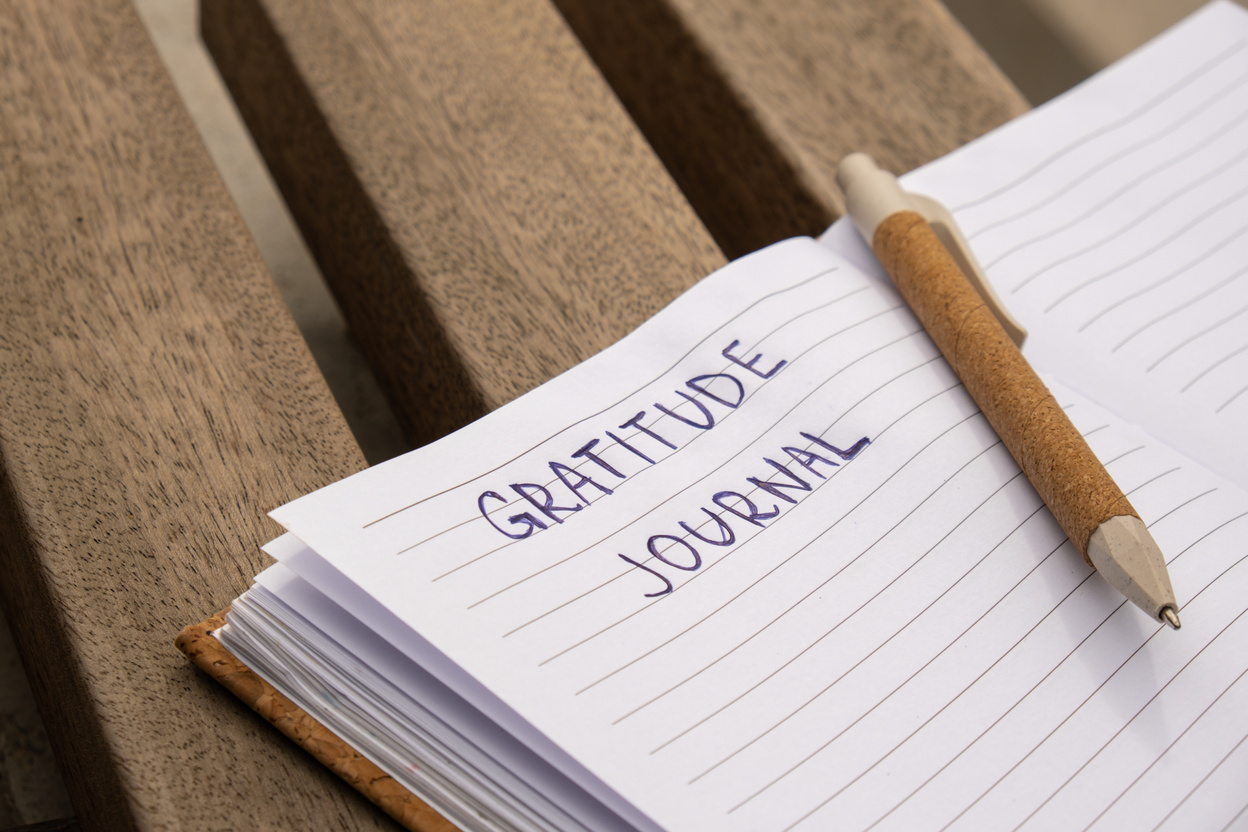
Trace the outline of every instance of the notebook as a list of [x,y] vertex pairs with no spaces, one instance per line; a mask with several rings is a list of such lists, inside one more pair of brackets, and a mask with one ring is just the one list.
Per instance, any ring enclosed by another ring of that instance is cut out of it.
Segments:
[[1248,250],[1248,12],[1219,1],[1070,93],[902,179],[951,208],[1004,302],[1029,331],[1024,351],[1144,519],[1166,555],[1184,626],[1174,633],[1136,610],[1083,563],[849,224],[839,221],[820,240],[790,239],[727,265],[612,348],[451,436],[280,507],[270,514],[289,531],[265,548],[277,560],[219,621],[199,629],[195,650],[225,647],[242,694],[299,737],[305,725],[343,776],[388,790],[377,801],[415,828],[510,829],[661,830],[1248,829]]

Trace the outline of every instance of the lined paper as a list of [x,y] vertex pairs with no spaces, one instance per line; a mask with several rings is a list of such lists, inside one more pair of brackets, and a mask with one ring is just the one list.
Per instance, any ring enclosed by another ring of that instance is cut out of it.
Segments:
[[1248,35],[1240,8],[1222,2],[1210,6],[1087,85],[904,179],[907,186],[940,198],[950,206],[1005,303],[1032,333],[1024,350],[1032,362],[1244,487],[1248,487],[1248,441],[1241,426],[1248,420]]
[[323,595],[338,607],[304,604],[299,612],[327,633],[344,610],[367,628],[345,627],[379,657],[398,698],[415,663],[486,721],[471,742],[503,767],[523,766],[523,752],[490,745],[497,726],[551,766],[539,788],[553,804],[585,806],[587,794],[637,829],[1227,829],[1246,823],[1248,769],[1248,501],[1240,459],[1248,367],[1236,311],[1245,291],[1238,202],[1248,115],[1245,13],[1221,3],[1082,91],[914,175],[909,183],[953,204],[1001,293],[1032,333],[1026,350],[1166,552],[1185,627],[1173,634],[1129,605],[1085,565],[867,252],[839,223],[823,241],[790,240],[738,261],[710,277],[620,344],[445,440],[359,474],[272,512],[291,534],[271,549],[288,571],[265,586],[277,599]]

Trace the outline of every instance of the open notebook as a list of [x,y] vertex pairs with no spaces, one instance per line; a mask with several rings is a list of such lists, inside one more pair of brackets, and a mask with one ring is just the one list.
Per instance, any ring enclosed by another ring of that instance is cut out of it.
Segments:
[[1173,633],[1134,609],[1085,566],[847,222],[821,239],[782,242],[721,269],[615,347],[452,436],[276,509],[271,515],[290,531],[267,548],[278,561],[234,606],[219,641],[293,701],[462,828],[677,830],[1154,829],[1248,829],[1248,217],[1248,12],[1217,3],[1077,90],[902,180],[952,207],[1004,301],[1031,332],[1025,350],[1147,523],[1167,557],[1185,626]]

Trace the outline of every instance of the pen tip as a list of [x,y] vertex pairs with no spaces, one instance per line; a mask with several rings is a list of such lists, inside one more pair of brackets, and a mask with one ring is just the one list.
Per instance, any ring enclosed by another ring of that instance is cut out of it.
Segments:
[[1174,630],[1180,629],[1181,625],[1176,609],[1172,606],[1167,605],[1162,610],[1159,617]]

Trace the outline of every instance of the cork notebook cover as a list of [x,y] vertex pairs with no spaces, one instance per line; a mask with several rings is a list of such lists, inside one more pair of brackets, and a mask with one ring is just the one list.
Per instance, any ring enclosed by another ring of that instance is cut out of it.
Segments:
[[176,645],[195,665],[215,679],[257,713],[388,814],[412,832],[459,832],[457,828],[373,763],[313,718],[238,660],[215,637],[215,631],[225,624],[223,611],[202,622],[185,628],[176,639]]

